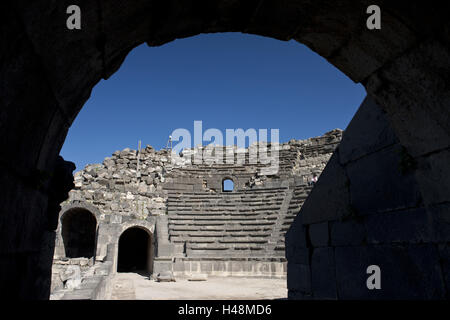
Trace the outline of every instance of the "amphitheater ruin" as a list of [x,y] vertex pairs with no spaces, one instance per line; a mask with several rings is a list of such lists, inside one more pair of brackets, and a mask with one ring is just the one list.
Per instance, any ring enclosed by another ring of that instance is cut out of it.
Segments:
[[[267,165],[250,160],[251,148],[258,148],[261,143],[255,144],[239,153],[237,147],[231,148],[236,161],[232,164],[206,164],[216,155],[210,153],[208,160],[205,146],[182,150],[181,156],[174,159],[169,149],[157,151],[150,146],[137,150],[127,149],[115,152],[100,164],[89,165],[75,174],[75,187],[69,194],[69,199],[62,204],[57,232],[52,279],[52,299],[79,299],[108,298],[111,294],[111,276],[117,272],[144,272],[148,277],[158,280],[165,275],[184,278],[197,276],[286,278],[285,234],[312,188],[314,176],[320,175],[341,139],[343,131],[336,129],[319,137],[302,140],[294,140],[275,146],[280,160],[277,174],[266,175],[262,169]],[[204,164],[193,164],[190,159],[200,151],[205,155]],[[238,154],[246,160],[240,165],[237,160]],[[222,147],[214,147],[217,152],[221,149],[227,151]]]

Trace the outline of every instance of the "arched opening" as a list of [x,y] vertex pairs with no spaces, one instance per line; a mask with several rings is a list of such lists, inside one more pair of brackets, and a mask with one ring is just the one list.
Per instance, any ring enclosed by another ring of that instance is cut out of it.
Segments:
[[83,257],[90,258],[95,256],[96,236],[97,222],[95,217],[89,210],[78,208],[67,211],[62,218],[62,235],[66,257],[71,258]]
[[[438,4],[431,6],[425,2],[407,9],[393,2],[383,2],[383,29],[378,32],[363,29],[367,2],[343,2],[338,5],[325,5],[321,2],[301,1],[280,2],[264,1],[211,1],[207,6],[187,5],[180,9],[175,6],[158,5],[149,10],[149,3],[144,1],[129,6],[124,10],[117,4],[108,6],[108,12],[114,12],[106,19],[89,20],[89,28],[70,37],[60,32],[47,32],[61,28],[61,20],[53,15],[57,12],[65,12],[65,4],[58,1],[58,7],[13,5],[8,2],[2,3],[2,20],[7,31],[5,41],[13,43],[5,51],[2,83],[4,87],[2,117],[1,136],[4,150],[9,150],[10,156],[2,162],[3,200],[2,230],[0,240],[2,252],[9,252],[3,259],[1,286],[12,296],[44,298],[48,290],[40,288],[35,283],[45,283],[50,266],[45,267],[35,266],[36,257],[40,257],[41,243],[33,240],[45,234],[48,229],[48,224],[33,222],[44,220],[42,206],[53,193],[43,193],[40,182],[30,186],[28,177],[35,177],[35,173],[54,171],[57,156],[68,128],[88,97],[91,89],[102,78],[107,78],[117,70],[130,48],[145,41],[150,45],[160,45],[174,39],[203,32],[236,31],[249,32],[286,40],[293,38],[308,45],[357,82],[363,82],[369,93],[386,112],[401,142],[413,160],[417,160],[419,164],[416,176],[425,200],[428,223],[441,224],[439,211],[448,212],[448,162],[449,123],[448,118],[448,93],[444,71],[449,69],[448,48],[449,34],[445,6]],[[361,194],[361,188],[353,188],[346,197],[362,207],[360,211],[388,212],[384,209],[367,205],[367,199],[373,199],[375,204],[391,205],[372,192]],[[338,269],[349,275],[361,273],[348,269],[356,263],[347,263]],[[63,190],[48,213],[56,213],[57,205],[67,194]],[[17,271],[25,262],[33,267],[26,274]],[[359,168],[374,168],[377,160],[359,164]],[[447,243],[444,234],[431,237],[438,243]],[[417,239],[410,236],[400,241],[415,246]],[[378,170],[377,181],[390,178],[388,174]],[[411,189],[411,183],[403,183],[398,194]],[[91,14],[100,8],[94,3],[86,8]],[[428,278],[421,282],[427,289],[434,282]],[[365,248],[360,252],[373,253],[379,248]],[[440,264],[427,259],[432,270]],[[310,270],[302,268],[291,273],[298,279],[301,270]],[[340,184],[356,186],[351,176],[349,182]],[[393,249],[397,248],[387,240],[386,248]],[[17,17],[5,13],[15,11]],[[337,170],[339,178],[346,175]],[[61,187],[63,182],[55,183],[55,187]],[[442,275],[447,269],[442,263]],[[323,212],[337,212],[329,208]],[[371,127],[358,127],[372,131]],[[376,150],[385,148],[378,144]],[[25,88],[32,88],[24,95]],[[413,203],[420,203],[411,197]],[[347,206],[336,204],[343,209]],[[424,229],[432,229],[429,224]]]
[[[168,134],[175,128],[190,128],[194,119],[205,121],[204,131],[211,126],[218,128],[237,128],[251,124],[262,137],[259,128],[279,128],[282,133],[281,143],[296,138],[318,136],[337,127],[344,128],[365,94],[362,86],[353,84],[336,70],[307,48],[293,41],[286,43],[255,36],[228,33],[200,36],[182,40],[160,48],[148,48],[141,46],[132,51],[119,72],[112,78],[99,84],[94,90],[91,98],[75,122],[63,151],[65,158],[83,163],[93,163],[94,159],[78,159],[88,155],[86,140],[91,128],[97,132],[105,122],[92,121],[105,105],[110,109],[108,127],[117,119],[121,124],[116,131],[100,130],[105,136],[95,136],[104,143],[95,147],[92,155],[102,159],[119,147],[111,144],[122,140],[128,150],[119,151],[120,159],[113,157],[106,161],[107,168],[89,164],[81,176],[102,176],[115,174],[116,163],[137,171],[139,161],[133,158],[135,137],[152,146],[138,152],[141,171],[150,179],[133,175],[127,178],[139,184],[144,192],[165,186],[156,174],[143,166],[155,169],[145,160],[153,158],[153,151],[165,146]],[[221,219],[213,216],[209,221],[200,221],[201,217],[190,220],[189,234],[173,223],[167,228],[170,244],[180,246],[179,240],[184,242],[183,255],[195,262],[183,267],[186,274],[201,258],[206,262],[201,267],[208,272],[208,258],[225,260],[255,258],[240,272],[248,276],[269,274],[276,281],[276,277],[282,277],[284,261],[283,242],[284,229],[272,231],[277,226],[275,220],[268,222],[254,214],[264,210],[276,214],[280,213],[283,191],[278,190],[279,181],[264,185],[262,177],[241,175],[240,169],[233,162],[226,170],[212,164],[212,172],[219,171],[212,179],[201,175],[204,184],[198,195],[184,196],[186,207],[204,206],[216,211],[231,211],[232,206],[245,217],[247,223],[257,225],[232,234],[229,230],[239,229],[239,218],[234,217],[223,234],[219,234]],[[119,239],[116,270],[120,273],[150,273],[151,261],[148,235],[141,229],[135,227],[125,231]],[[148,129],[145,124],[155,105],[171,118],[163,117]],[[317,69],[328,76],[321,76],[322,81],[311,81],[306,74]],[[293,115],[300,112],[305,124],[300,131]],[[227,262],[218,267],[223,275],[228,274],[232,264]],[[92,186],[89,178],[83,178],[83,188],[78,192],[83,193]],[[179,187],[197,180],[177,181],[176,177],[169,177]],[[203,45],[202,56],[192,59],[199,45]],[[127,113],[122,112],[121,103],[126,98],[128,102]],[[274,283],[274,288],[282,290],[287,281]],[[122,89],[124,84],[136,83],[132,91]],[[252,143],[249,130],[244,145],[248,148]],[[224,113],[208,112],[211,107],[224,109]],[[219,224],[219,228],[203,227],[201,223]],[[220,48],[228,46],[226,58],[217,47],[220,43]],[[296,108],[310,103],[314,101],[315,108]],[[176,205],[166,208],[169,216],[176,210]],[[274,242],[267,253],[263,242]],[[274,198],[272,207],[265,200],[267,196]],[[270,267],[258,268],[272,258]],[[160,262],[156,261],[154,273],[159,273]],[[214,140],[215,145],[234,143]],[[246,167],[250,164],[250,154],[245,160]],[[318,94],[320,90],[327,90],[328,95]],[[152,79],[167,79],[171,79],[169,83]],[[69,145],[78,140],[81,146]],[[213,199],[219,196],[222,191],[224,199]],[[85,154],[76,151],[84,147]],[[129,122],[123,120],[132,114]],[[125,209],[136,215],[130,207]],[[304,65],[298,61],[310,61]],[[265,112],[276,108],[277,112]],[[269,44],[272,51],[265,50]],[[215,249],[221,241],[220,250]],[[121,187],[114,185],[116,192]],[[191,77],[195,70],[196,78]],[[251,55],[252,63],[247,60]],[[252,170],[259,171],[256,166]]]
[[151,250],[152,246],[151,239],[151,235],[145,230],[139,227],[131,227],[123,232],[119,239],[118,251],[117,272],[141,272],[149,275],[152,271],[152,254]]
[[224,178],[222,182],[222,192],[233,192],[234,190],[234,182],[233,180],[229,178]]

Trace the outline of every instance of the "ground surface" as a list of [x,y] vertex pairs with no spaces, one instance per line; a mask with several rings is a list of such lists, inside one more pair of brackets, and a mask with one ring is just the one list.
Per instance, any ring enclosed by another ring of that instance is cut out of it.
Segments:
[[206,281],[190,281],[183,279],[179,279],[175,282],[156,282],[136,273],[118,273],[112,280],[112,294],[111,299],[116,300],[213,300],[217,299],[232,300],[246,299],[250,300],[257,299],[283,299],[287,297],[286,279],[260,279],[238,278],[227,278],[211,277]]

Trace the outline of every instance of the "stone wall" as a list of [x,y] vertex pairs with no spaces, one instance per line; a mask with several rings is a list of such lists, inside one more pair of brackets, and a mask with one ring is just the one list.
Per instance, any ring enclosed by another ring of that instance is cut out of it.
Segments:
[[[177,276],[188,276],[195,273],[205,273],[220,276],[286,277],[286,261],[284,251],[284,236],[293,219],[312,188],[308,183],[313,174],[320,174],[341,139],[342,131],[337,129],[322,136],[305,140],[294,140],[279,145],[257,144],[246,150],[234,148],[230,151],[237,157],[239,153],[246,160],[240,164],[208,164],[214,154],[207,154],[202,147],[185,150],[175,158],[168,149],[158,151],[149,146],[138,151],[129,149],[117,151],[100,164],[89,165],[74,175],[74,188],[69,194],[69,199],[63,203],[57,231],[54,260],[54,274],[59,274],[63,265],[71,265],[74,260],[67,257],[63,231],[64,217],[75,210],[91,212],[97,223],[97,236],[95,254],[90,263],[112,261],[114,273],[117,263],[117,250],[119,238],[124,231],[131,227],[145,228],[152,236],[154,255],[152,270],[154,274],[170,270]],[[279,154],[279,170],[271,175],[260,173],[270,164],[250,163],[250,148],[258,148],[265,145],[274,154]],[[235,189],[231,192],[223,192],[221,183],[226,177],[233,180]],[[193,164],[189,159],[200,152],[206,156],[202,164]],[[108,255],[108,247],[114,248]],[[224,147],[216,147],[217,152]]]
[[[449,271],[449,256],[448,245],[450,230],[446,204],[427,206],[424,200],[425,195],[418,183],[421,174],[420,164],[415,161],[401,144],[386,119],[386,115],[371,99],[367,98],[344,133],[343,139],[296,218],[287,235],[288,281],[289,297],[295,299],[441,299],[448,297]],[[371,264],[381,268],[381,290],[369,290],[366,284],[369,275],[366,271]]]

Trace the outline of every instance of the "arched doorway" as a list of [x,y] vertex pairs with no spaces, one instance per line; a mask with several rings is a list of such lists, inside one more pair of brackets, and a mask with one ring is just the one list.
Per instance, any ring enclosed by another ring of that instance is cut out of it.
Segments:
[[152,271],[152,247],[151,234],[145,229],[138,227],[131,227],[123,232],[119,238],[118,251],[117,272],[141,272],[149,275]]
[[71,258],[83,257],[90,258],[95,256],[96,245],[97,223],[95,216],[88,210],[80,208],[74,208],[66,212],[63,216],[61,221],[62,223],[62,236],[66,257]]

